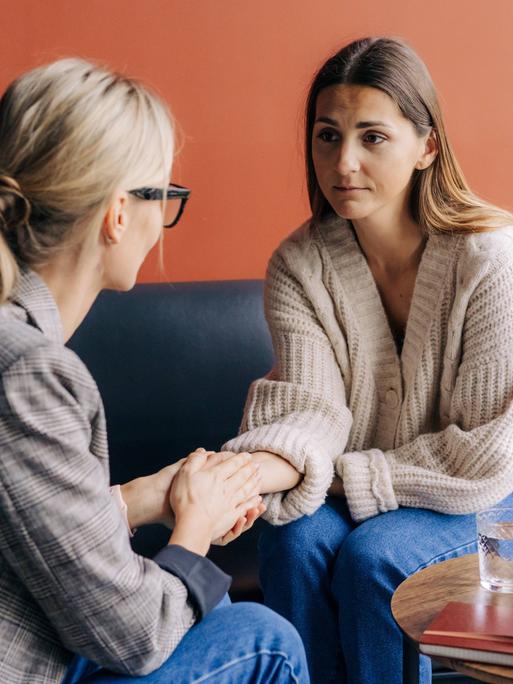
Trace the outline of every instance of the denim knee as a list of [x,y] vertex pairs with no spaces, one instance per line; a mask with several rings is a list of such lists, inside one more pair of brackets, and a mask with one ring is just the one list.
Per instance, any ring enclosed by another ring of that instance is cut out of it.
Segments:
[[300,638],[295,629],[288,621],[267,607],[258,603],[240,602],[230,604],[231,625],[235,627],[239,624],[244,625],[251,625],[252,631],[255,635],[255,639],[264,640],[267,647],[275,646],[278,644],[289,644],[294,646],[301,642]]
[[296,521],[280,526],[266,525],[260,536],[259,546],[260,550],[263,554],[272,556],[275,555],[280,562],[291,560],[295,563],[298,557],[302,556],[304,551],[309,548],[315,535],[313,532],[310,518],[304,517]]
[[302,670],[306,668],[306,659],[303,642],[294,626],[284,618],[265,606],[254,603],[237,603],[230,606],[231,625],[236,629],[238,623],[247,630],[249,625],[254,641],[254,650],[258,651],[283,654],[295,670]]
[[295,568],[313,558],[318,559],[320,554],[325,557],[333,557],[337,552],[342,542],[352,528],[349,517],[345,516],[340,504],[335,501],[335,505],[325,504],[312,515],[302,517],[286,525],[280,526],[266,525],[261,535],[259,545],[261,556],[268,560],[274,558],[279,562],[280,567],[285,563],[292,563]]
[[340,593],[370,597],[371,591],[377,597],[375,592],[379,587],[379,594],[389,593],[407,576],[407,572],[397,562],[394,551],[387,542],[386,535],[370,533],[360,527],[353,531],[345,540],[340,549],[335,565],[333,579],[333,589],[336,596]]

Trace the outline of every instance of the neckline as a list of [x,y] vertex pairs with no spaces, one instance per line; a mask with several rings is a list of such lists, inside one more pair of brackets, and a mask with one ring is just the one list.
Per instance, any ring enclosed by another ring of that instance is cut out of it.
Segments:
[[21,307],[26,313],[31,324],[37,328],[47,337],[64,345],[62,325],[58,308],[52,294],[43,279],[34,271],[27,267],[21,269],[20,276],[10,299],[10,304]]
[[429,334],[429,330],[441,295],[452,256],[455,252],[461,236],[433,233],[428,235],[417,273],[401,351],[397,349],[393,333],[374,278],[351,225],[343,219],[334,219],[316,227],[318,238],[328,246],[334,272],[339,284],[352,305],[348,313],[352,318],[352,323],[360,331],[376,376],[385,377],[394,374],[406,375],[414,368]]

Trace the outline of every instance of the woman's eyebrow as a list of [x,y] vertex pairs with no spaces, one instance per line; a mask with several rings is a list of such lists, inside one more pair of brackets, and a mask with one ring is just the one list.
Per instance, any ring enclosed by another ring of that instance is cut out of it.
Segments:
[[361,121],[356,124],[356,128],[358,129],[367,128],[375,126],[380,126],[388,128],[392,128],[393,127],[386,123],[381,121]]
[[328,117],[318,117],[315,121],[315,123],[325,123],[330,124],[328,125],[338,126],[338,122],[335,120]]
[[[382,121],[360,121],[354,126],[358,129],[362,129],[371,127],[376,126],[381,126],[390,129],[394,127]],[[315,121],[315,123],[325,123],[334,126],[339,126],[339,124],[336,120],[329,117],[322,116],[324,117],[318,117]]]

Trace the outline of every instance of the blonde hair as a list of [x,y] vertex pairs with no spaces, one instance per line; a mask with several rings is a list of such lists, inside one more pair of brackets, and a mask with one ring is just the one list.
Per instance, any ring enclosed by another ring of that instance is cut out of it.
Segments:
[[161,177],[163,187],[167,184],[173,153],[173,127],[168,109],[158,97],[137,81],[79,59],[69,58],[27,72],[11,83],[0,100],[0,305],[8,299],[19,275],[20,265],[36,266],[45,263],[59,250],[68,247],[74,239],[82,239],[87,228],[97,223],[116,191],[133,189],[151,177]]
[[513,214],[481,199],[472,192],[467,183],[449,144],[441,111],[434,86],[426,66],[412,48],[401,40],[387,37],[378,38],[372,37],[357,40],[347,45],[327,60],[315,75],[307,97],[305,123],[305,152],[308,189],[313,218],[320,221],[335,213],[322,193],[316,177],[312,154],[312,141],[317,99],[320,92],[330,86],[347,84],[373,87],[381,90],[394,100],[404,116],[410,120],[420,137],[432,131],[438,143],[438,155],[427,169],[414,171],[410,199],[410,210],[413,218],[425,232],[434,231],[458,233],[483,232],[513,224]]

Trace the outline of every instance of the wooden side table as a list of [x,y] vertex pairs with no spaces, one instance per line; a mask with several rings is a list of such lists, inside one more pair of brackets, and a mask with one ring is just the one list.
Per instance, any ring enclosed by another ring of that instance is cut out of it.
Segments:
[[[392,612],[396,621],[406,636],[405,650],[404,681],[410,684],[418,684],[418,670],[419,660],[418,643],[422,632],[436,615],[449,601],[476,602],[486,605],[508,604],[513,614],[513,594],[502,594],[490,592],[480,586],[478,560],[477,553],[435,564],[407,578],[396,590],[392,599]],[[447,667],[483,682],[494,684],[513,683],[513,668],[439,657],[435,657],[437,661]]]

